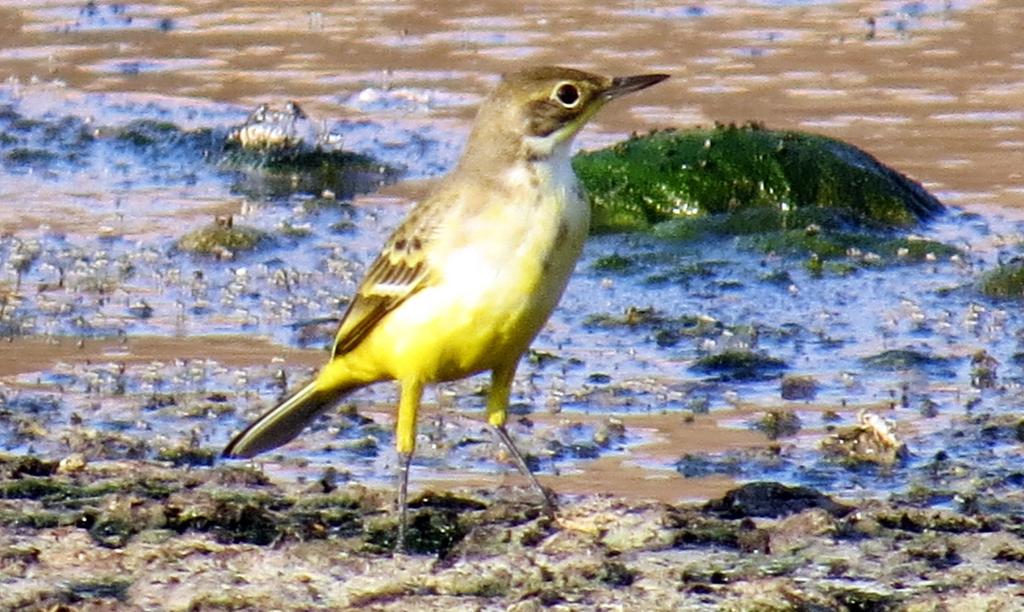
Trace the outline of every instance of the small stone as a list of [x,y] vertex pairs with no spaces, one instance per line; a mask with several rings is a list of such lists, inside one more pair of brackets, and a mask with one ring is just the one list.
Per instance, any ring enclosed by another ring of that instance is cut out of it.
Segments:
[[872,463],[882,465],[893,465],[902,461],[910,455],[906,446],[896,435],[894,425],[876,414],[863,412],[859,416],[859,423],[854,426],[842,429],[823,441],[821,445],[823,452],[844,462],[854,465],[861,463]]
[[781,398],[788,400],[813,400],[817,393],[819,388],[817,380],[811,376],[789,375],[785,375],[781,382]]
[[763,417],[754,423],[755,428],[763,432],[769,439],[773,440],[794,435],[799,432],[802,427],[802,422],[798,415],[794,412],[789,410],[772,410],[765,413]]
[[60,460],[57,471],[61,474],[73,474],[78,473],[85,469],[87,465],[87,459],[80,453],[73,453]]

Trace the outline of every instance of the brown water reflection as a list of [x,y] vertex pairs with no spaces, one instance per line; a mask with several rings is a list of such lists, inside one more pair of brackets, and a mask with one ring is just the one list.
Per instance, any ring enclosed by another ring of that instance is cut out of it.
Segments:
[[958,204],[1024,204],[1019,175],[1024,124],[1019,33],[1024,25],[1024,6],[1014,1],[908,2],[696,2],[686,5],[664,2],[614,2],[597,9],[583,1],[454,3],[406,2],[305,2],[301,6],[276,3],[187,2],[114,5],[97,3],[90,12],[82,2],[41,3],[17,2],[0,9],[4,32],[0,61],[0,73],[24,81],[33,77],[62,80],[73,91],[133,92],[207,99],[252,106],[258,102],[297,98],[322,116],[387,115],[376,111],[358,111],[345,101],[367,86],[427,88],[468,96],[456,105],[419,109],[413,119],[455,116],[462,124],[471,118],[473,100],[486,91],[496,74],[526,63],[561,63],[615,73],[648,70],[668,71],[678,77],[647,95],[639,108],[616,107],[603,114],[599,127],[610,132],[693,122],[761,120],[774,127],[812,129],[855,142],[916,177]]
[[[699,123],[761,121],[771,127],[811,130],[852,142],[919,180],[945,200],[974,211],[996,206],[1019,218],[1024,207],[1024,79],[1020,32],[1024,30],[1024,4],[1013,0],[812,2],[783,0],[707,2],[619,1],[596,7],[582,0],[524,3],[496,0],[480,3],[397,1],[275,3],[186,0],[172,3],[126,4],[16,1],[0,6],[0,74],[12,89],[44,98],[76,99],[90,93],[114,94],[114,99],[187,106],[237,105],[239,111],[266,102],[296,99],[314,116],[442,126],[459,137],[467,131],[475,106],[500,73],[528,64],[557,63],[614,74],[664,70],[676,77],[646,94],[635,106],[613,105],[582,138],[583,147],[599,144],[633,130]],[[176,226],[234,210],[239,203],[184,190],[139,192],[134,200],[84,212],[72,202],[80,185],[47,185],[41,198],[39,182],[30,177],[0,185],[7,209],[0,218],[6,230],[52,225],[74,234],[95,232],[115,214],[130,217],[137,203],[142,226],[168,233]],[[629,426],[652,431],[652,442],[638,452],[673,457],[686,450],[761,444],[760,434],[721,428],[714,419],[685,426],[678,420],[636,417]],[[126,346],[131,359],[150,360],[202,354],[232,364],[260,363],[289,351],[273,344],[150,339]],[[664,489],[656,480],[629,484],[636,467],[619,458],[604,458],[557,486],[670,497],[692,496],[693,490]],[[0,374],[7,378],[63,359],[129,359],[91,344],[84,354],[74,344],[59,346],[29,340],[17,347],[26,357],[0,356]],[[378,104],[377,93],[407,88],[406,104]],[[97,199],[117,190],[112,179],[88,184]],[[319,354],[291,351],[286,358],[308,365],[319,361]],[[392,188],[401,195],[417,194],[421,183]],[[709,493],[728,485],[725,479],[703,483]]]
[[[972,193],[957,200],[1018,205],[1021,199],[1014,153],[1020,154],[1022,124],[1019,34],[1024,21],[1024,7],[1015,2],[848,2],[826,3],[748,2],[694,3],[690,8],[662,2],[615,2],[596,10],[587,2],[527,3],[439,3],[407,2],[305,2],[301,6],[276,3],[178,2],[171,4],[123,5],[123,13],[114,13],[108,4],[98,3],[92,17],[81,2],[49,3],[17,2],[0,9],[5,32],[0,73],[20,79],[60,79],[73,90],[135,92],[213,99],[247,105],[287,97],[305,101],[318,115],[351,116],[346,97],[367,86],[426,87],[480,95],[499,73],[525,63],[559,62],[614,73],[648,70],[667,71],[679,77],[646,97],[642,108],[615,107],[601,118],[601,128],[613,131],[699,121],[763,121],[772,126],[813,129],[853,141],[943,191]],[[429,114],[470,119],[471,105],[430,109]],[[873,38],[867,18],[876,18]]]
[[[20,2],[0,9],[5,35],[0,46],[0,74],[26,82],[33,78],[65,82],[69,92],[124,92],[236,103],[248,108],[265,101],[298,100],[317,116],[391,118],[423,122],[453,117],[452,128],[464,132],[479,98],[501,72],[526,63],[562,63],[614,73],[659,69],[677,77],[646,96],[639,107],[615,106],[604,113],[583,144],[605,141],[600,134],[670,125],[757,120],[777,128],[809,129],[852,141],[922,181],[954,204],[1020,206],[1024,201],[1019,169],[1024,145],[1018,34],[1024,22],[1024,7],[1014,2],[856,2],[816,3],[756,2],[694,3],[688,7],[656,2],[618,2],[596,11],[586,2],[449,4],[407,2],[347,4],[309,2],[299,6],[250,3],[204,2],[134,5]],[[431,102],[411,109],[378,109],[359,102],[356,94],[374,86],[433,91]]]

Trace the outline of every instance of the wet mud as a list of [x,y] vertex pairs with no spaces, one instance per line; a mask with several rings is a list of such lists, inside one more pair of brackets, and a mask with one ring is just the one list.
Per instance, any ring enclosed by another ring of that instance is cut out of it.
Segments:
[[251,468],[221,467],[183,471],[146,461],[90,463],[78,456],[56,461],[6,456],[0,458],[1,577],[10,585],[0,599],[10,609],[88,608],[253,609],[581,609],[622,606],[646,609],[971,609],[1012,609],[1021,594],[1020,565],[1024,560],[1024,523],[1006,505],[1020,503],[1019,490],[1009,498],[975,498],[972,510],[940,509],[919,498],[851,503],[835,500],[812,489],[755,481],[704,504],[672,504],[596,495],[564,497],[555,519],[547,518],[521,488],[465,489],[458,494],[426,492],[412,500],[407,554],[391,554],[397,528],[389,497],[360,486],[340,484],[332,472],[313,482],[281,486]]
[[[1021,596],[1024,337],[1019,272],[1023,238],[1019,40],[1024,11],[1013,2],[730,2],[681,8],[662,3],[618,3],[609,8],[622,25],[611,29],[580,2],[515,8],[500,2],[439,8],[414,2],[363,5],[358,16],[332,2],[296,7],[220,4],[21,3],[0,8],[0,198],[0,555],[1,607],[229,609],[595,609],[1015,609]],[[409,555],[394,556],[392,413],[398,391],[388,384],[361,391],[291,444],[250,465],[217,459],[228,436],[306,379],[324,359],[338,317],[380,242],[429,182],[454,165],[478,102],[501,72],[529,63],[555,62],[606,72],[667,71],[675,76],[635,105],[610,106],[580,140],[590,150],[648,129],[759,121],[774,129],[812,131],[856,145],[930,189],[950,210],[917,229],[857,242],[802,225],[772,237],[666,226],[645,232],[591,238],[565,299],[525,359],[514,388],[512,434],[562,507],[547,520],[480,419],[485,379],[440,385],[422,416],[412,482],[416,498]],[[274,177],[263,162],[223,163],[224,141],[259,105],[298,100],[313,127],[361,165],[355,175],[308,181],[291,168]]]

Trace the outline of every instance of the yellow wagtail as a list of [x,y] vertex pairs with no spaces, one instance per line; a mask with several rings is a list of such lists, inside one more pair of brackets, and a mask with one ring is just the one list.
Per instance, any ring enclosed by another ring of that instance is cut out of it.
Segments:
[[456,167],[394,232],[367,273],[339,326],[331,357],[313,381],[249,425],[223,450],[226,457],[251,457],[292,440],[313,419],[351,391],[380,380],[398,380],[401,390],[397,421],[399,546],[404,545],[408,472],[416,440],[416,418],[425,384],[458,379],[490,369],[492,380],[486,404],[487,420],[551,512],[554,504],[530,470],[505,428],[512,382],[519,361],[561,297],[587,236],[591,211],[570,164],[570,145],[577,132],[610,99],[657,84],[669,75],[657,74],[611,78],[563,67],[538,67],[506,75],[478,112],[465,152]]

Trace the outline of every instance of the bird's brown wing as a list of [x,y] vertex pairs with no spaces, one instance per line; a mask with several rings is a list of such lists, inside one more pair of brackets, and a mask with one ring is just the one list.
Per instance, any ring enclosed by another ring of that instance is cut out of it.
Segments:
[[424,250],[433,238],[438,222],[435,206],[428,201],[411,212],[409,216],[393,234],[367,272],[345,314],[336,335],[333,351],[334,357],[345,354],[357,346],[383,317],[396,308],[413,294],[430,284],[432,276]]

